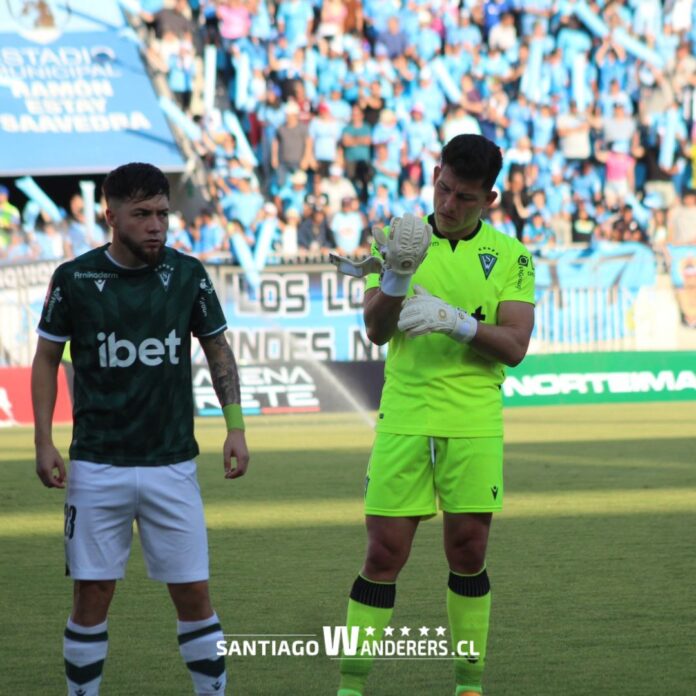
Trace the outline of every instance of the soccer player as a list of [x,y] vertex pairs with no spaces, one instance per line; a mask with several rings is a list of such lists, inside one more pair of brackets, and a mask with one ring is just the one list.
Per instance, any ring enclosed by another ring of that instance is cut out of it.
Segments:
[[[482,221],[482,214],[496,199],[493,186],[502,165],[500,148],[480,134],[455,136],[443,149],[440,164],[434,168],[434,212],[424,221],[408,214],[393,220],[389,228],[374,230],[375,242],[372,252],[383,272],[367,275],[364,314],[368,337],[378,345],[389,343],[376,435],[367,471],[365,505],[368,544],[364,564],[351,590],[346,625],[360,628],[360,641],[381,639],[391,619],[396,595],[396,579],[406,562],[420,520],[435,516],[438,502],[444,518],[444,548],[449,567],[447,607],[453,651],[461,641],[473,642],[473,650],[460,649],[454,659],[457,696],[481,694],[491,599],[485,556],[492,515],[503,503],[502,385],[505,365],[515,366],[525,357],[534,323],[534,270],[531,257],[521,243]],[[358,655],[342,657],[339,696],[361,696],[372,663],[358,649]]]
[[[226,681],[224,658],[216,656],[216,642],[224,637],[209,596],[207,536],[194,458],[200,452],[194,438],[191,369],[191,333],[198,338],[208,362],[212,380],[228,426],[223,449],[224,477],[231,480],[245,474],[249,460],[240,403],[240,383],[235,359],[225,337],[226,321],[210,279],[199,261],[165,246],[169,212],[169,184],[162,172],[150,164],[130,163],[113,170],[103,182],[107,220],[114,234],[112,243],[90,251],[58,267],[53,276],[39,324],[39,337],[32,373],[37,475],[46,487],[66,488],[65,522],[66,573],[74,579],[73,607],[64,634],[64,657],[69,696],[98,695],[107,648],[107,615],[117,580],[123,577],[131,545],[133,519],[137,521],[149,577],[167,584],[178,618],[178,642],[197,694],[224,694]],[[52,416],[56,397],[57,373],[65,341],[70,340],[74,371],[74,421],[69,474],[52,439]]]

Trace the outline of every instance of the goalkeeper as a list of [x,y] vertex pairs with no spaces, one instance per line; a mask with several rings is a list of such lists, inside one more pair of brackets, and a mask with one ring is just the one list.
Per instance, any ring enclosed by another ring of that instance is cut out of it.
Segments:
[[[503,163],[497,145],[479,135],[458,135],[443,148],[441,162],[434,170],[434,211],[425,222],[410,215],[392,220],[390,228],[374,230],[373,259],[352,269],[357,276],[367,268],[364,315],[368,337],[376,344],[389,344],[378,422],[365,485],[365,509],[368,540],[365,562],[351,590],[346,624],[361,627],[360,640],[379,640],[390,623],[395,602],[397,577],[405,564],[420,520],[435,515],[438,503],[444,515],[444,548],[449,567],[446,591],[450,636],[453,651],[462,640],[473,648],[454,655],[456,696],[481,694],[492,595],[485,560],[492,513],[501,509],[503,500],[502,387],[505,365],[516,366],[526,354],[534,321],[534,269],[530,255],[520,243],[498,231],[480,218],[497,197],[493,186]],[[361,696],[372,662],[361,654],[342,657],[339,696]],[[430,578],[423,578],[424,590],[431,591]],[[370,271],[381,266],[381,275]]]

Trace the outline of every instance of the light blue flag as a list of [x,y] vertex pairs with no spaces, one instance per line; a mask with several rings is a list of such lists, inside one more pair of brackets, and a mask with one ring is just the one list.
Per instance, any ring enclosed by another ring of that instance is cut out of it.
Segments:
[[664,61],[661,55],[656,51],[650,48],[644,43],[631,36],[622,28],[616,28],[612,34],[612,39],[633,55],[651,64],[659,69],[664,68]]
[[207,114],[211,114],[215,106],[216,83],[217,75],[217,48],[213,45],[206,45],[204,49],[204,90],[203,97],[205,112]]
[[573,4],[573,11],[577,18],[595,35],[601,38],[606,36],[609,32],[607,25],[584,1]]
[[277,221],[274,219],[266,219],[260,226],[257,237],[254,253],[255,266],[258,271],[262,271],[265,267],[268,255],[271,251],[273,242],[277,231]]
[[246,280],[254,291],[258,291],[260,284],[260,276],[256,267],[255,262],[248,244],[245,238],[242,234],[234,234],[231,238],[232,251],[243,270]]
[[159,101],[159,105],[162,110],[170,121],[184,132],[189,139],[194,140],[199,140],[202,136],[202,132],[200,127],[182,111],[178,105],[166,96],[160,96]]
[[586,77],[587,67],[587,59],[585,53],[578,53],[573,57],[572,72],[572,90],[573,98],[577,105],[579,111],[584,111],[589,103],[589,96]]
[[452,78],[441,58],[435,58],[430,64],[431,69],[440,87],[449,101],[454,104],[460,103],[462,95],[461,90]]
[[36,202],[43,211],[55,222],[59,222],[62,218],[60,211],[56,205],[31,177],[25,177],[15,180],[15,185],[20,190],[32,201]]
[[665,128],[661,141],[659,155],[659,166],[666,171],[672,168],[674,161],[674,157],[677,138],[677,128],[679,115],[676,106],[666,111]]
[[225,126],[236,139],[237,148],[239,156],[243,159],[252,162],[253,166],[258,166],[258,161],[252,150],[236,116],[233,112],[226,110],[223,115],[223,119]]

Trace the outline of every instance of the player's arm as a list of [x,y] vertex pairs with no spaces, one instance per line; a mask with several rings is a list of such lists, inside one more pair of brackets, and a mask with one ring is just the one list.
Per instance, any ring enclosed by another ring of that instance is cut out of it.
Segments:
[[476,332],[469,345],[479,353],[511,367],[518,365],[526,355],[534,325],[534,305],[525,302],[515,301],[504,301],[499,304],[498,311],[498,323],[494,325],[478,322]]
[[64,488],[66,475],[64,461],[53,443],[52,436],[52,423],[57,394],[57,374],[64,348],[64,343],[55,342],[39,337],[37,347],[32,366],[31,381],[31,388],[34,419],[36,462],[36,473],[46,487]]
[[430,294],[427,290],[417,285],[414,288],[415,294],[404,303],[397,325],[410,339],[432,333],[443,333],[458,342],[468,344],[480,354],[510,366],[518,365],[526,354],[534,324],[534,306],[530,303],[518,301],[503,301],[499,304],[497,323],[492,325],[479,322],[460,308],[452,306],[443,300]]
[[[210,337],[200,337],[199,340],[208,362],[212,383],[223,410],[228,432],[223,448],[225,478],[233,479],[245,475],[250,458],[246,442],[241,406],[241,393],[239,375],[235,358],[223,332]],[[232,458],[236,459],[237,465],[233,470],[230,463]]]
[[363,312],[367,335],[370,341],[378,345],[382,345],[388,342],[396,331],[404,296],[393,296],[386,294],[379,288],[372,288],[366,291],[364,299],[364,308]]

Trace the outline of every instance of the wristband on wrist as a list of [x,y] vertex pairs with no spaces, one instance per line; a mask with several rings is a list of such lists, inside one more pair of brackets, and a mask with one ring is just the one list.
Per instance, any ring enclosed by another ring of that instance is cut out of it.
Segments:
[[467,314],[462,310],[456,307],[457,317],[454,329],[450,335],[456,340],[461,343],[469,343],[475,337],[478,326],[477,320]]
[[226,425],[228,431],[236,429],[239,430],[245,430],[245,428],[241,406],[240,404],[226,404],[222,409]]
[[403,275],[397,274],[390,269],[385,269],[381,280],[380,289],[383,293],[390,296],[399,297],[406,296],[409,288],[412,275]]

